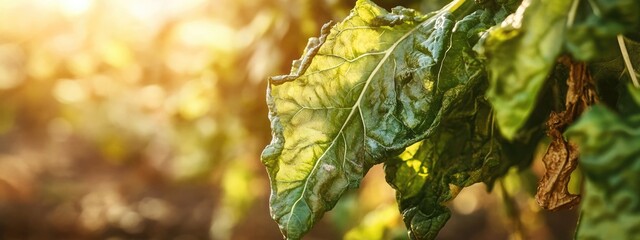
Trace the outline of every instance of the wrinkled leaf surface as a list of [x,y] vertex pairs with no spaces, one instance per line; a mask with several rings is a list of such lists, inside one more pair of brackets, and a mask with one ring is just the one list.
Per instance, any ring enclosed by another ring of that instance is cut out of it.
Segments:
[[398,157],[385,163],[385,170],[387,174],[387,180],[397,191],[397,199],[404,219],[412,239],[435,239],[438,233],[450,216],[450,211],[444,204],[456,197],[462,188],[478,182],[484,182],[491,186],[495,179],[503,175],[509,167],[520,162],[528,162],[530,157],[525,157],[532,151],[523,149],[519,152],[520,158],[510,155],[510,150],[515,148],[507,143],[493,127],[492,114],[488,103],[472,98],[482,95],[465,92],[464,96],[469,96],[468,102],[460,102],[458,110],[464,110],[443,118],[436,133],[423,141],[410,147]]
[[[456,1],[434,14],[425,17],[410,9],[396,8],[390,13],[366,0],[360,0],[347,19],[331,28],[326,26],[321,37],[312,39],[303,57],[293,63],[291,75],[271,77],[267,97],[273,134],[272,142],[263,152],[262,159],[269,172],[272,191],[270,199],[272,216],[278,223],[282,232],[287,238],[298,239],[327,211],[332,208],[346,189],[356,187],[368,169],[388,157],[399,153],[407,146],[420,140],[429,135],[434,124],[438,125],[441,112],[450,111],[442,100],[460,91],[455,88],[480,75],[480,69],[468,55],[448,52],[451,42],[451,30],[455,26],[453,18],[463,15],[476,6],[472,1]],[[442,73],[449,68],[459,68],[463,70],[446,74],[455,74],[455,78],[444,78]],[[443,64],[444,59],[451,59],[455,65]]]

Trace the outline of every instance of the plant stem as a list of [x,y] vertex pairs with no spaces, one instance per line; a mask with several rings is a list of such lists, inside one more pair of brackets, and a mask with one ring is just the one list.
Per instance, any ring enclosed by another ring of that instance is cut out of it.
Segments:
[[618,43],[628,72],[634,85],[636,88],[640,88],[640,84],[637,79],[634,68],[633,68],[624,40],[624,38],[620,33],[617,37]]

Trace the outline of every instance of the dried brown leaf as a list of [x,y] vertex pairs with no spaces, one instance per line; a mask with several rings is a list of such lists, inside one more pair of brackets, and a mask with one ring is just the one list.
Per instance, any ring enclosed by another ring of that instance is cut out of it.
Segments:
[[558,113],[552,112],[547,122],[548,129],[547,134],[552,140],[543,158],[543,162],[546,170],[544,175],[540,181],[537,189],[536,200],[541,207],[548,210],[555,210],[572,208],[579,203],[580,196],[572,194],[568,191],[568,185],[571,173],[576,169],[579,154],[577,146],[573,143],[565,140],[562,134],[566,127],[574,121],[588,106],[593,104],[598,101],[596,96],[591,77],[584,63],[575,63],[564,57],[561,62],[570,67],[570,75],[567,81],[568,87],[565,103],[565,111]]

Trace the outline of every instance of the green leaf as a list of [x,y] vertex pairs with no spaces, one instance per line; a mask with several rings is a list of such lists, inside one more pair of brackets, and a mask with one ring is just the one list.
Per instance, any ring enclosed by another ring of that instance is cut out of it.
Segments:
[[567,30],[567,49],[575,59],[582,61],[592,61],[601,57],[609,52],[619,52],[616,36],[620,34],[625,35],[630,35],[637,34],[640,27],[640,1],[634,0],[618,0],[614,1],[606,0],[593,0],[589,1],[576,1],[575,20]]
[[[437,132],[425,140],[410,147],[398,157],[385,163],[385,170],[387,174],[387,180],[397,191],[397,199],[404,219],[412,239],[434,239],[439,231],[450,217],[450,210],[443,205],[454,198],[462,188],[478,182],[484,182],[491,186],[494,180],[504,174],[510,166],[523,162],[529,162],[530,157],[510,157],[506,148],[510,147],[495,129],[494,135],[492,114],[488,103],[482,101],[482,93],[485,88],[478,87],[462,94],[469,97],[469,101],[457,106],[457,112],[442,119]],[[532,153],[530,150],[520,152],[520,154]]]
[[636,104],[634,105],[640,106],[640,89],[639,89],[635,87],[631,84],[628,84],[627,87],[629,94],[633,100],[633,102]]
[[585,113],[575,125],[568,129],[565,135],[578,144],[581,152],[580,166],[584,173],[586,182],[581,209],[580,223],[577,232],[577,239],[635,239],[640,233],[640,147],[640,115],[620,116],[603,106],[595,106]]
[[[525,165],[530,162],[533,145],[522,144],[519,140],[512,144],[503,139],[494,127],[492,108],[483,96],[488,86],[485,76],[478,78],[474,78],[466,84],[455,86],[456,91],[451,91],[443,98],[443,105],[449,111],[441,111],[429,135],[423,141],[409,147],[400,156],[385,162],[385,170],[388,183],[397,190],[397,200],[411,239],[434,239],[449,218],[451,213],[443,204],[454,198],[461,189],[474,183],[485,182],[490,186],[496,178],[502,176],[510,166],[520,164]],[[479,10],[457,22],[452,33],[448,54],[449,58],[445,58],[443,65],[447,69],[441,72],[443,79],[463,78],[456,69],[464,69],[458,62],[473,62],[472,58],[474,39],[470,37],[470,32],[477,32],[487,26],[482,24],[490,13]],[[538,136],[531,136],[533,140],[537,140]]]
[[455,26],[466,36],[482,31],[484,24],[481,12],[475,13],[462,24],[456,24],[455,19],[460,19],[477,7],[473,1],[458,0],[453,2],[434,14],[423,16],[410,9],[396,8],[390,13],[366,0],[359,0],[347,19],[331,28],[328,24],[322,31],[322,37],[312,39],[303,57],[294,62],[290,75],[270,78],[267,98],[273,135],[272,143],[263,150],[262,160],[269,173],[272,191],[270,199],[272,217],[277,221],[283,234],[289,239],[300,239],[324,213],[332,208],[346,189],[357,187],[365,173],[371,166],[399,153],[406,147],[430,135],[440,122],[439,118],[451,112],[462,91],[462,86],[483,76],[481,64],[474,59],[469,42],[451,38]]
[[[621,50],[617,47],[617,43],[614,42],[617,48],[599,55],[597,59],[588,64],[589,69],[596,83],[599,97],[605,103],[610,106],[615,106],[616,110],[624,115],[638,113],[640,113],[640,105],[634,104],[633,97],[634,91],[626,91],[636,87],[631,86],[627,87],[627,85],[632,83],[630,73],[626,68],[625,63],[621,54]],[[631,39],[625,39],[625,44],[630,58],[630,62],[632,66],[640,66],[640,43]],[[633,74],[640,78],[637,67]]]
[[490,86],[487,95],[496,112],[497,122],[503,135],[509,139],[513,139],[517,135],[520,128],[526,123],[536,104],[541,89],[554,66],[557,58],[562,49],[568,12],[571,6],[571,0],[524,0],[516,12],[505,19],[500,26],[490,30],[486,39],[480,50],[487,58],[487,66],[489,73]]

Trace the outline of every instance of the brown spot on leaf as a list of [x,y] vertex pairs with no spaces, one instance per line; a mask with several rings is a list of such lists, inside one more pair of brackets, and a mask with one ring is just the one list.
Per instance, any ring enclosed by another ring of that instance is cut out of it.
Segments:
[[567,188],[571,174],[576,167],[579,154],[577,145],[564,139],[562,134],[566,127],[570,124],[589,106],[598,101],[592,81],[592,79],[584,63],[576,63],[567,58],[561,58],[560,62],[570,67],[570,75],[567,81],[568,87],[565,103],[565,111],[551,113],[546,125],[548,128],[547,134],[552,140],[543,158],[543,162],[546,170],[544,175],[540,181],[537,189],[536,200],[539,205],[543,208],[549,210],[569,209],[579,204],[580,196],[569,193]]

